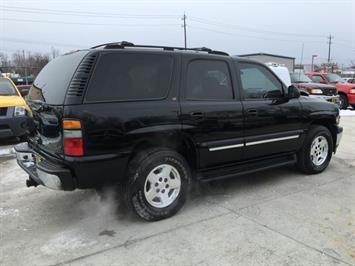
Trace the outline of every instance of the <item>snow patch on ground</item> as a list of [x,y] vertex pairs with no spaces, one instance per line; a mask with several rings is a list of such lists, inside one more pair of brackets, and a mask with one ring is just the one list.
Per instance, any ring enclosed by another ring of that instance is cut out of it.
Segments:
[[355,110],[352,110],[349,109],[345,110],[340,110],[340,116],[355,116]]
[[7,209],[0,207],[0,217],[6,216],[10,216],[17,217],[19,216],[19,210],[17,209]]
[[60,252],[69,252],[79,248],[83,248],[91,246],[97,243],[97,241],[93,240],[91,240],[83,235],[79,235],[77,231],[78,230],[72,229],[74,230],[69,230],[62,232],[58,234],[47,242],[47,243],[40,248],[40,249],[44,254],[49,255],[54,255],[59,253]]
[[8,147],[8,146],[1,147],[0,145],[0,157],[11,156],[15,156],[15,152],[13,148],[11,147],[13,146]]

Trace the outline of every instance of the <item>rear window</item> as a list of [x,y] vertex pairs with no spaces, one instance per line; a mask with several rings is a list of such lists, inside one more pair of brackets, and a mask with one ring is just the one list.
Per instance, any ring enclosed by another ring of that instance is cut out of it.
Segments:
[[13,96],[18,95],[16,90],[9,80],[4,79],[0,79],[0,96]]
[[106,53],[101,55],[97,64],[93,75],[91,78],[88,90],[86,94],[86,101],[90,102],[107,101],[141,100],[144,99],[160,99],[165,97],[169,89],[173,66],[173,58],[169,55],[134,53],[136,54],[110,53]]
[[70,82],[79,64],[88,51],[79,51],[73,53],[60,56],[54,59],[47,64],[41,71],[35,80],[29,92],[28,99],[31,101],[37,100],[45,102],[49,104],[58,105],[62,105],[64,102],[65,95]]

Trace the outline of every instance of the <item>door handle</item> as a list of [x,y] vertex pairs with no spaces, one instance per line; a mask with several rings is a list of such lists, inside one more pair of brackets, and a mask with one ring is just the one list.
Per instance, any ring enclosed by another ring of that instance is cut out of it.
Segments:
[[189,116],[196,117],[197,118],[205,116],[204,115],[204,113],[199,111],[194,111],[196,112],[192,112],[188,113],[191,115]]
[[249,116],[257,116],[258,114],[258,113],[257,109],[248,109],[247,112]]

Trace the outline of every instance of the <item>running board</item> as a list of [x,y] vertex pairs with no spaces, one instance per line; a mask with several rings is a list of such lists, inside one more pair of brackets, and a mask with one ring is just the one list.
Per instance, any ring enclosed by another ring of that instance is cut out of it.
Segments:
[[246,161],[232,165],[216,168],[204,170],[197,173],[197,179],[203,182],[205,182],[222,179],[231,178],[260,171],[279,167],[287,165],[291,165],[296,163],[297,159],[295,154],[289,154],[285,155],[282,155],[255,160]]

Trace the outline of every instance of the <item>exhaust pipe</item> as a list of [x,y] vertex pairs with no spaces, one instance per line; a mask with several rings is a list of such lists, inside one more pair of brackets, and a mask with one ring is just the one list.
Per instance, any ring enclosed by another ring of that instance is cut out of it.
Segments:
[[39,184],[35,181],[32,179],[30,178],[26,180],[26,183],[27,187],[33,187],[31,186],[37,187]]

